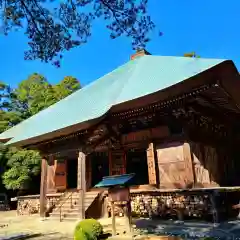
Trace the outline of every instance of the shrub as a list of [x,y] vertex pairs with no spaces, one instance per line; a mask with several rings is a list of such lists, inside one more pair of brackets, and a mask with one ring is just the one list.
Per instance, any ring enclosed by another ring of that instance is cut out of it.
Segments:
[[75,229],[74,236],[74,240],[96,240],[101,235],[103,231],[103,227],[102,226],[97,220],[93,219],[85,219],[87,220],[82,220],[82,221],[78,223]]

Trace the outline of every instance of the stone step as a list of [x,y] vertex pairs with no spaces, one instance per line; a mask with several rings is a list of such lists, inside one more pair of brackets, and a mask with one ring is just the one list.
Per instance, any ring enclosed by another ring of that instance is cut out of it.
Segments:
[[[74,222],[78,222],[79,221],[79,217],[63,217],[62,216],[61,221],[67,221],[68,222],[69,221]],[[55,220],[59,221],[60,220],[60,216],[59,215],[57,216],[51,216],[52,221],[53,220]]]
[[[62,208],[65,207],[71,208],[71,206],[75,207],[79,207],[80,205],[80,203],[78,202],[74,203],[76,202],[70,203],[72,202],[65,202],[62,206]],[[84,202],[85,206],[88,206],[92,204],[95,199],[90,199],[92,200],[85,200]],[[57,208],[60,206],[58,205],[55,207]]]
[[[79,207],[67,208],[63,208],[62,206],[61,211],[65,213],[68,212],[79,212],[80,207],[79,209]],[[52,213],[58,213],[59,215],[60,211],[60,208],[57,208],[53,210]],[[85,211],[87,211],[87,209],[88,209],[90,205],[89,206],[85,206]]]
[[[75,199],[70,200],[72,199],[68,199],[62,204],[65,205],[69,205],[73,204],[74,205],[78,205],[79,203],[79,198]],[[86,203],[84,204],[91,203],[95,200],[96,197],[92,197],[90,198],[85,198],[84,202]],[[60,204],[62,203],[61,201]]]
[[[62,204],[61,209],[62,220],[67,221],[77,221],[79,218],[80,201],[79,200],[79,193],[73,193],[72,196],[69,195],[64,198],[59,204],[53,211],[54,212],[50,213],[50,217],[53,218],[60,219],[60,209],[58,206]],[[87,210],[98,196],[100,192],[98,191],[93,191],[91,192],[87,192],[85,195],[84,203],[85,205],[85,211],[87,211]],[[64,199],[66,202],[63,203]]]
[[[75,220],[79,219],[79,212],[75,212],[71,213],[62,213],[61,216],[62,219],[77,219]],[[60,214],[58,213],[51,213],[50,216],[51,218],[60,219]]]

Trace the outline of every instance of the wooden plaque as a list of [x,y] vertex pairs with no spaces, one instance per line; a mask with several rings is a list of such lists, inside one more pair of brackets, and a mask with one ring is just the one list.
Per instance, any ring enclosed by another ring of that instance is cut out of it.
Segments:
[[148,170],[149,184],[157,184],[156,175],[155,159],[154,156],[154,147],[153,143],[150,143],[148,148],[147,151],[147,158]]
[[119,202],[129,201],[130,199],[130,192],[128,187],[114,187],[116,188],[111,188],[109,189],[109,193],[110,201]]

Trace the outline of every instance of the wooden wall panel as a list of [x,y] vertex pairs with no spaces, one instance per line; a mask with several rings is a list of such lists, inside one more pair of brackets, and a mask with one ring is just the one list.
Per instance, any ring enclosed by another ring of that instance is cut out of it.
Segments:
[[185,166],[186,175],[187,183],[186,183],[190,188],[193,187],[193,186],[195,182],[195,177],[193,167],[193,161],[191,153],[190,144],[186,142],[183,145],[183,151]]
[[183,148],[183,144],[178,142],[173,142],[175,143],[171,143],[160,145],[159,144],[156,148],[157,152],[158,163],[160,183],[160,187],[163,188],[185,188],[189,182],[188,175],[186,171],[186,165],[184,159]]
[[154,144],[152,143],[150,143],[148,148],[147,151],[147,156],[148,172],[149,180],[149,184],[157,184],[156,173],[155,159],[154,152]]
[[193,167],[195,176],[196,186],[199,187],[218,186],[218,181],[220,177],[220,174],[218,160],[218,155],[216,149],[210,146],[207,146],[203,144],[194,142],[191,142],[190,145],[191,145],[191,149],[193,160]]

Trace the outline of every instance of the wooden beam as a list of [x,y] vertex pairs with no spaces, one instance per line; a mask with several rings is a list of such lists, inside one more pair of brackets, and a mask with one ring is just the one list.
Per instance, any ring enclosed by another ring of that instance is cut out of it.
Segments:
[[47,161],[44,157],[42,160],[41,167],[41,177],[40,194],[40,217],[45,217],[46,211],[46,199],[47,183]]
[[199,98],[204,100],[205,101],[211,106],[215,109],[215,111],[221,115],[223,115],[225,120],[231,123],[232,122],[236,123],[236,122],[238,118],[237,114],[231,113],[226,113],[226,110],[228,110],[223,108],[217,104],[213,102],[211,98],[205,95],[201,94],[200,93]]
[[236,121],[234,121],[230,118],[226,117],[225,114],[222,113],[217,111],[216,110],[215,108],[211,108],[200,105],[202,104],[197,103],[194,103],[187,105],[192,108],[193,111],[202,115],[206,115],[204,116],[209,117],[216,123],[225,125],[228,127],[233,127],[236,123]]

